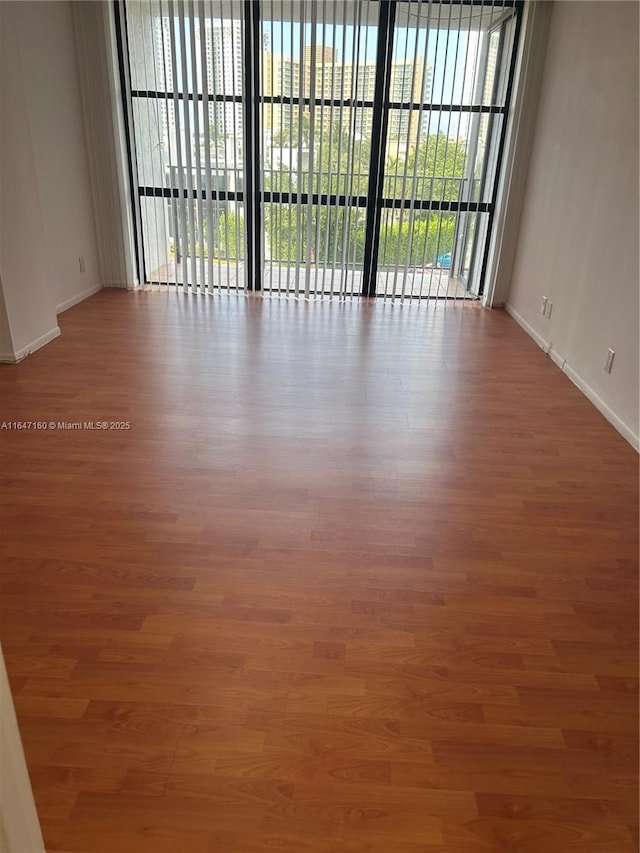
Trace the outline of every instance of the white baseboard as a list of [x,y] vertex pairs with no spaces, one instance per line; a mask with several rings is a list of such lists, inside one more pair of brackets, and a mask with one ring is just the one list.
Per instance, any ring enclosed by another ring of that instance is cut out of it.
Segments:
[[504,309],[527,333],[547,354],[549,351],[549,344],[524,318],[507,303],[504,305]]
[[55,313],[58,315],[93,295],[102,289],[102,284],[98,284],[84,290],[70,298],[64,301],[55,307]]
[[636,451],[640,452],[640,438],[602,399],[571,367],[565,361],[563,370],[569,378],[576,386],[596,407],[601,413],[632,446]]
[[553,348],[551,342],[546,347],[547,353],[551,359],[561,370],[565,371],[566,365],[566,360],[557,352]]
[[61,329],[57,326],[52,329],[29,344],[21,348],[14,353],[0,353],[0,363],[10,363],[14,364],[19,362],[26,357],[56,338],[61,334]]
[[504,307],[507,312],[544,351],[552,360],[615,428],[632,446],[636,451],[640,452],[640,436],[627,424],[608,406],[591,386],[581,377],[553,347],[551,342],[547,341],[511,306],[507,303]]

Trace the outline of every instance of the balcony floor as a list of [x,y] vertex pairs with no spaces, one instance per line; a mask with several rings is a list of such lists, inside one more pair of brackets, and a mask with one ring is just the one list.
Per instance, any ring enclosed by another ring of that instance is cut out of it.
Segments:
[[[427,268],[406,271],[379,271],[377,277],[377,296],[434,299],[453,298],[463,300],[476,299],[458,279],[451,276],[448,270]],[[213,262],[210,273],[207,260],[203,266],[198,259],[195,264],[171,261],[151,272],[150,280],[155,284],[186,284],[190,287],[200,288],[205,282],[205,289],[244,290],[244,264]],[[360,296],[362,287],[362,273],[358,270],[344,273],[338,270],[310,268],[309,273],[309,292],[315,295],[338,296]],[[307,270],[303,265],[299,270],[296,282],[296,266],[283,266],[266,261],[262,290],[269,292],[305,293]]]

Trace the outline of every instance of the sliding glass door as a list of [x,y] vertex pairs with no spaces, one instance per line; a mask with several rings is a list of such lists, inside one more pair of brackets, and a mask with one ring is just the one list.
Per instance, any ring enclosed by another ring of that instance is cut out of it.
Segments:
[[244,150],[245,98],[244,91],[244,3],[235,2],[186,2],[167,0],[144,2],[126,2],[126,15],[122,18],[126,40],[124,45],[132,134],[133,165],[139,202],[137,211],[142,248],[143,280],[148,283],[180,285],[191,289],[245,289],[246,232],[244,190],[245,177]]
[[483,253],[496,176],[496,168],[501,139],[515,29],[502,30],[505,21],[516,22],[516,10],[501,4],[400,2],[396,3],[390,79],[385,104],[388,114],[376,293],[385,297],[464,298],[476,296],[480,291]]
[[141,274],[145,282],[204,291],[223,289],[347,297],[377,295],[386,298],[472,298],[481,293],[503,143],[520,9],[517,2],[396,0],[138,0],[118,4],[122,74],[131,153],[131,173],[140,241]]
[[260,105],[261,133],[262,190],[260,194],[265,266],[262,287],[266,291],[317,294],[361,295],[362,289],[376,66],[380,4],[376,2],[350,2],[278,3],[268,0],[261,5],[262,48]]

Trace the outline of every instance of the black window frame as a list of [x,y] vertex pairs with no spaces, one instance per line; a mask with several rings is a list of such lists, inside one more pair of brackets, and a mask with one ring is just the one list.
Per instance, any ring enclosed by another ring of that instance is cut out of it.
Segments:
[[[136,181],[132,105],[134,98],[205,100],[204,94],[131,89],[130,67],[125,0],[113,0],[119,71],[132,207],[136,233],[135,257],[140,281],[150,285],[145,265],[141,202],[144,197],[191,198],[243,202],[245,211],[245,231],[247,291],[261,291],[262,204],[272,202],[353,207],[366,210],[364,262],[361,297],[376,297],[381,216],[384,209],[399,208],[439,212],[488,214],[477,296],[484,294],[492,230],[506,139],[507,121],[511,105],[524,5],[524,0],[503,0],[499,4],[484,0],[430,0],[439,4],[513,9],[515,27],[503,104],[471,104],[404,103],[390,100],[391,66],[398,4],[419,0],[379,0],[374,98],[370,100],[263,95],[260,84],[261,0],[244,0],[244,95],[207,95],[206,101],[242,104],[244,112],[244,178],[242,191],[205,190],[142,186]],[[384,163],[390,110],[443,112],[448,111],[488,114],[492,120],[497,114],[502,116],[491,199],[487,201],[436,201],[417,198],[401,199],[384,195]],[[368,107],[373,110],[371,155],[367,196],[327,194],[265,191],[260,185],[261,106],[265,104]],[[500,51],[503,51],[507,19],[501,22]],[[472,255],[475,263],[478,250],[476,230]]]

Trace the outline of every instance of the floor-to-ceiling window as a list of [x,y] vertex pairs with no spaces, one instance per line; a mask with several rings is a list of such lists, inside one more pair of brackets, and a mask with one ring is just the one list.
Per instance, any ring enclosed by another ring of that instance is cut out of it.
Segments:
[[368,197],[372,165],[372,144],[377,45],[380,38],[380,2],[294,3],[284,4],[267,1],[261,5],[262,58],[261,63],[261,151],[263,166],[261,204],[264,239],[264,290],[353,295],[362,293]]
[[142,272],[145,282],[211,291],[218,288],[351,297],[359,294],[389,298],[472,298],[481,293],[508,109],[520,7],[516,2],[400,0],[246,0],[127,0],[117,5]]

